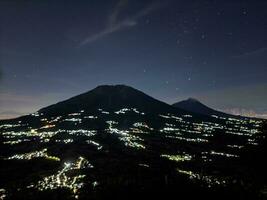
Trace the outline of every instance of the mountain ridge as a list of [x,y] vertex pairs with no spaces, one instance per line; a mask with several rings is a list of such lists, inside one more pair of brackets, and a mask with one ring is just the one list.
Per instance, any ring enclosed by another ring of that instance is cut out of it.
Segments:
[[[100,85],[88,91],[78,95],[71,97],[67,99],[42,108],[36,111],[45,115],[52,116],[77,112],[84,110],[89,113],[95,113],[98,109],[102,109],[113,112],[123,108],[136,108],[141,110],[147,113],[159,113],[166,112],[164,113],[188,114],[193,115],[200,118],[207,117],[214,115],[222,117],[244,118],[250,118],[243,116],[237,115],[233,115],[219,111],[218,111],[207,106],[202,103],[197,99],[193,98],[189,98],[186,100],[175,103],[171,105],[152,97],[141,91],[130,86],[122,84],[116,85]],[[24,117],[30,115],[24,115],[13,119]]]
[[188,99],[181,101],[178,102],[171,105],[177,108],[185,110],[191,112],[204,115],[210,115],[208,116],[214,115],[222,117],[226,117],[243,118],[249,118],[247,117],[236,115],[234,115],[222,112],[209,107],[201,102],[197,99],[193,98],[188,98]]
[[91,112],[97,109],[104,109],[108,111],[114,111],[118,109],[122,108],[122,106],[135,108],[140,109],[149,113],[152,112],[159,112],[162,110],[170,112],[179,112],[184,113],[185,111],[174,107],[164,102],[158,100],[148,95],[141,91],[129,86],[123,85],[101,85],[89,91],[60,102],[51,105],[43,108],[38,111],[46,114],[65,113],[77,111],[82,110],[90,111]]

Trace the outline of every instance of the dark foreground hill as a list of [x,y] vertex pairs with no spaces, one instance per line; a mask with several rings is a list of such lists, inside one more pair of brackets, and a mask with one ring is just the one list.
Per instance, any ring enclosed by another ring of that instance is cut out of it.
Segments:
[[39,110],[35,113],[15,119],[0,121],[0,196],[6,196],[5,199],[37,199],[70,199],[105,199],[109,198],[126,199],[143,198],[146,194],[155,199],[162,196],[166,199],[177,197],[215,199],[259,199],[264,198],[266,181],[265,164],[260,164],[265,151],[265,135],[262,128],[265,121],[255,119],[226,117],[194,114],[161,102],[131,87],[120,85],[116,86],[100,86],[88,92]]

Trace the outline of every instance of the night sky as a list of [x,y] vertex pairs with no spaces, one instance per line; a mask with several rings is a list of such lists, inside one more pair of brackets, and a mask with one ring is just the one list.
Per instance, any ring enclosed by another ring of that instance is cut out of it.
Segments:
[[168,103],[173,103],[189,97],[193,97],[214,108],[238,114],[255,114],[259,116],[267,115],[267,0],[261,0],[153,0],[74,0],[70,1],[50,0],[0,0],[0,118],[12,117],[33,112],[40,108],[90,90],[99,85],[106,84],[125,84],[136,88],[152,96]]

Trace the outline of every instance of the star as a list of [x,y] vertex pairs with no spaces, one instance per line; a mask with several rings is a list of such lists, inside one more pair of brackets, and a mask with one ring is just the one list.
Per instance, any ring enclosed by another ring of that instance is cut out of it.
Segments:
[[204,34],[203,35],[202,33],[201,38],[203,41],[206,37],[206,35]]

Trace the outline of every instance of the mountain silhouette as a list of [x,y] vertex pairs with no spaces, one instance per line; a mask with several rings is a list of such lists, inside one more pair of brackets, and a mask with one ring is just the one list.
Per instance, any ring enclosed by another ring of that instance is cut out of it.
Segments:
[[198,100],[193,98],[189,98],[186,100],[184,100],[173,104],[174,107],[185,110],[189,112],[191,112],[203,115],[210,115],[208,116],[214,115],[222,117],[238,117],[240,116],[235,116],[230,114],[224,113],[213,109],[205,105]]
[[183,113],[184,111],[181,110],[165,103],[155,99],[138,90],[128,86],[124,85],[101,85],[90,91],[71,98],[67,100],[57,103],[39,110],[39,112],[43,113],[47,115],[52,115],[65,114],[82,110],[86,112],[93,112],[99,109],[103,109],[107,111],[115,111],[122,108],[135,108],[144,112],[149,113],[158,113],[162,111],[167,112],[175,113],[179,112]]
[[[238,116],[234,119],[210,116],[214,115],[223,116],[228,115],[211,109],[193,98],[176,104],[172,106],[151,97],[140,91],[126,85],[102,85],[90,91],[44,108],[35,113],[11,120],[0,120],[0,172],[0,185],[7,189],[8,193],[12,195],[10,199],[34,199],[37,194],[39,199],[55,199],[60,196],[64,199],[72,199],[73,195],[79,194],[79,199],[106,199],[112,196],[124,198],[128,196],[138,198],[148,195],[157,197],[161,192],[177,196],[181,195],[181,190],[190,199],[190,194],[209,199],[215,199],[224,194],[228,194],[232,197],[238,196],[249,188],[246,194],[250,194],[251,190],[247,185],[251,185],[251,179],[256,184],[261,183],[263,173],[266,167],[259,167],[265,154],[264,137],[260,128],[263,121],[244,118]],[[232,187],[241,188],[233,191]],[[244,186],[239,186],[242,181]],[[16,188],[22,188],[19,192]]]

